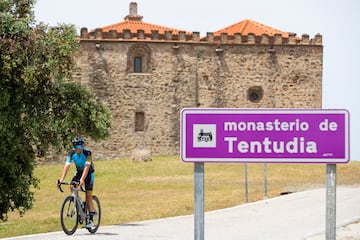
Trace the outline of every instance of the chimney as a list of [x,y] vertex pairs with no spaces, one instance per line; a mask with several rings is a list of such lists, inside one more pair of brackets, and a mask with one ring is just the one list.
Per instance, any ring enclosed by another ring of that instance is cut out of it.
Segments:
[[135,2],[131,2],[129,6],[129,15],[127,15],[124,19],[124,20],[129,21],[142,21],[143,16],[138,15],[137,12],[137,3]]
[[129,11],[129,15],[137,15],[137,3],[135,2],[131,2],[130,4]]

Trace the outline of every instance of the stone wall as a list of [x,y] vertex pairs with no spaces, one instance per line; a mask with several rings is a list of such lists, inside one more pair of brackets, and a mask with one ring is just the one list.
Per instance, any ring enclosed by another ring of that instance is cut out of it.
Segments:
[[[155,155],[179,154],[180,112],[182,108],[189,107],[216,108],[321,108],[322,92],[322,67],[323,49],[320,35],[316,35],[314,39],[309,39],[309,35],[303,35],[301,39],[292,34],[287,40],[277,35],[273,37],[235,34],[231,37],[226,34],[215,36],[209,32],[205,38],[200,38],[198,32],[191,35],[180,33],[176,37],[167,32],[163,36],[154,32],[148,36],[140,31],[136,37],[126,32],[121,33],[113,32],[103,33],[98,30],[89,34],[86,29],[81,29],[80,48],[77,56],[78,70],[76,80],[93,89],[98,99],[107,103],[112,113],[112,123],[111,136],[105,141],[89,142],[88,147],[92,149],[95,159],[107,159],[131,155],[135,150],[144,149]],[[138,51],[143,58],[145,72],[135,74],[132,70],[132,58]],[[144,112],[144,131],[135,131],[135,112]],[[250,91],[254,89],[255,95]]]

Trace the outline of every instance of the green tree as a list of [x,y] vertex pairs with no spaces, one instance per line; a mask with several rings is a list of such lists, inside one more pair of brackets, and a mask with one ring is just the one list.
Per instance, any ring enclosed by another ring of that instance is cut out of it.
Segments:
[[0,170],[0,220],[7,220],[7,212],[17,210],[22,214],[27,210],[31,209],[33,200],[32,188],[38,186],[38,181],[32,174],[34,169],[36,156],[46,153],[51,145],[59,150],[68,144],[74,135],[81,135],[95,140],[104,138],[109,135],[110,121],[110,113],[107,107],[96,99],[90,90],[71,80],[76,67],[74,58],[78,45],[75,26],[62,24],[56,27],[50,27],[44,24],[35,24],[33,10],[34,0],[0,0]]

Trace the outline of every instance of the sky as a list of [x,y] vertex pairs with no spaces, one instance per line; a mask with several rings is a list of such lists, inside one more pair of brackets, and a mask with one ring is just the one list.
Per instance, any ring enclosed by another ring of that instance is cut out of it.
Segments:
[[[360,0],[304,0],[300,1],[280,0],[251,0],[247,1],[235,0],[208,1],[202,0],[184,0],[180,1],[162,0],[132,0],[138,4],[138,14],[143,16],[143,21],[155,24],[194,32],[199,31],[201,36],[205,36],[207,32],[213,32],[246,19],[251,19],[283,31],[293,32],[300,36],[305,32],[312,38],[319,32],[323,37],[323,78],[322,107],[326,109],[347,109],[350,113],[350,159],[360,161],[360,107],[356,105],[360,103],[360,33],[358,24],[360,23]],[[86,27],[90,30],[100,27],[123,21],[125,16],[129,14],[129,5],[131,1],[119,0],[63,0],[59,1],[45,0],[37,0],[34,11],[36,20],[54,26],[64,23],[69,24],[74,24],[79,32],[82,27]]]

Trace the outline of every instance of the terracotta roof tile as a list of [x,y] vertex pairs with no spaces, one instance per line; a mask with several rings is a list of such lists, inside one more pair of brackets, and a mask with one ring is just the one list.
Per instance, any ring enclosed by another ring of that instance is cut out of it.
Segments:
[[240,33],[243,35],[249,35],[247,34],[252,33],[257,36],[261,36],[262,34],[266,34],[269,36],[274,36],[274,34],[281,34],[283,38],[287,38],[289,37],[289,33],[273,28],[258,22],[249,19],[245,19],[245,20],[239,22],[222,29],[219,30],[215,32],[214,33],[215,36],[219,36],[222,33],[227,33],[228,35],[232,35],[235,33]]
[[[119,33],[129,29],[132,34],[137,34],[138,30],[143,30],[146,35],[150,35],[152,30],[157,30],[159,34],[163,34],[167,31],[172,31],[172,35],[178,35],[180,31],[185,31],[187,36],[193,34],[190,32],[174,28],[162,26],[142,21],[143,17],[137,13],[137,2],[131,2],[129,6],[129,15],[125,16],[124,21],[110,25],[101,27],[102,32],[108,32],[113,29]],[[227,33],[229,35],[234,35],[234,33],[240,33],[243,35],[247,35],[250,33],[256,34],[254,35],[259,36],[266,34],[269,36],[273,36],[276,34],[281,34],[283,38],[289,38],[289,33],[270,27],[258,22],[248,19],[242,21],[234,24],[227,27],[214,32],[214,36],[219,36],[223,33]]]
[[[100,28],[102,32],[108,32],[114,30],[119,33],[123,32],[125,30],[129,30],[133,34],[137,34],[139,30],[143,30],[145,35],[150,35],[152,30],[157,30],[160,35],[165,34],[165,31],[171,31],[173,35],[178,35],[181,30],[187,34],[185,35],[190,35],[193,33],[187,31],[158,25],[142,21],[142,16],[137,14],[137,2],[131,2],[129,6],[129,14],[125,16],[124,21],[116,23],[111,25],[105,26]],[[271,27],[255,21],[248,19],[244,20],[214,32],[214,36],[217,37],[221,35],[221,33],[226,33],[229,35],[233,35],[236,33],[240,33],[243,35],[247,35],[250,33],[256,34],[254,35],[259,36],[266,34],[271,37],[277,34],[281,34],[283,38],[289,38],[289,33]],[[93,33],[95,31],[90,31]]]
[[142,21],[143,17],[143,16],[137,14],[137,3],[132,1],[129,5],[129,13],[126,17],[125,15],[124,21],[110,25],[99,28],[104,32],[108,32],[111,30],[115,30],[120,33],[124,30],[131,30],[129,31],[133,34],[137,34],[138,30],[143,30],[145,34],[151,34],[151,30],[158,30],[158,34],[164,34],[166,30],[167,31],[172,31],[172,34],[177,35],[180,31],[184,31],[188,35],[192,34],[191,33],[191,32],[186,31],[169,27],[162,26],[150,23],[144,22]]
[[151,34],[151,30],[158,30],[160,34],[164,34],[165,31],[172,31],[172,34],[177,34],[180,32],[178,31],[183,31],[187,34],[191,34],[190,32],[183,30],[158,25],[145,22],[141,21],[125,20],[125,21],[102,27],[101,26],[102,31],[107,32],[111,30],[116,30],[117,32],[121,32],[126,29],[128,29],[133,33],[137,33],[137,30],[144,30],[145,34]]

